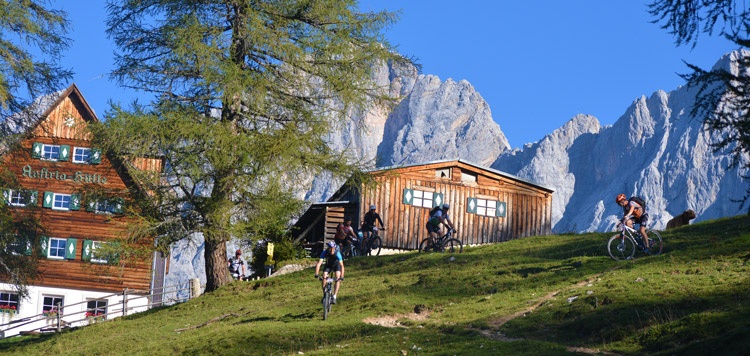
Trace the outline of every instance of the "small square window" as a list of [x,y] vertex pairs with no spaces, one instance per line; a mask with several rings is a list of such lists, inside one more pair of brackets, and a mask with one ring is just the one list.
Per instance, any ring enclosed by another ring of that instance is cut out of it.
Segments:
[[104,319],[106,318],[107,308],[107,300],[88,300],[87,303],[87,308],[86,317],[94,317]]
[[19,298],[18,294],[14,293],[6,292],[0,292],[0,307],[4,312],[6,311],[12,313],[18,313],[20,305],[19,302]]
[[16,206],[23,207],[28,206],[31,202],[31,195],[29,191],[19,190],[12,190],[8,189],[6,195],[7,193],[7,199],[8,203],[12,206]]
[[107,242],[97,241],[93,241],[92,243],[91,262],[98,263],[108,263],[108,261],[107,254],[102,251],[97,252],[97,249],[98,250],[103,247],[106,243]]
[[58,238],[50,238],[49,241],[48,253],[47,257],[54,259],[64,259],[66,255],[67,240]]
[[73,163],[78,163],[85,164],[90,163],[91,153],[91,148],[77,147],[74,148],[73,157]]
[[60,296],[49,296],[45,295],[43,298],[43,302],[42,309],[43,313],[55,312],[59,310],[57,306],[61,307],[64,306],[64,297]]
[[47,160],[55,160],[55,161],[59,160],[60,156],[60,146],[58,145],[48,145],[44,144],[42,150],[42,157],[40,158]]
[[70,210],[71,199],[71,195],[67,194],[59,194],[55,193],[53,198],[53,202],[52,209],[59,210]]

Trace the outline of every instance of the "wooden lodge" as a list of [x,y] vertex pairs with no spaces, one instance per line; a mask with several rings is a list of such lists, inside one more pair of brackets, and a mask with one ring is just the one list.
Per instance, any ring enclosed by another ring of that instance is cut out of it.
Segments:
[[343,186],[327,202],[312,204],[296,223],[293,232],[295,239],[313,246],[334,237],[336,226],[347,216],[352,216],[356,230],[370,205],[375,205],[385,224],[385,229],[380,234],[383,239],[383,247],[395,249],[417,249],[421,240],[427,237],[426,225],[431,208],[447,202],[450,206],[449,215],[457,229],[457,237],[466,245],[487,244],[536,235],[546,235],[551,233],[551,207],[553,190],[500,171],[476,165],[459,159],[433,162],[399,167],[390,167],[370,172],[375,180],[375,185],[364,187]]
[[87,124],[99,121],[75,84],[53,95],[38,122],[31,123],[19,147],[3,153],[3,164],[15,177],[18,183],[15,187],[3,187],[3,202],[14,216],[31,214],[37,217],[44,229],[44,236],[34,236],[34,243],[26,236],[18,236],[27,254],[32,254],[32,245],[40,259],[38,278],[30,287],[30,298],[19,301],[9,284],[0,284],[0,304],[16,306],[19,318],[39,314],[57,304],[66,305],[89,300],[88,308],[100,312],[106,312],[107,304],[117,302],[97,299],[103,296],[128,290],[132,293],[147,295],[151,289],[162,287],[165,264],[162,256],[149,254],[140,258],[122,258],[116,253],[103,253],[107,245],[124,239],[128,220],[122,213],[122,202],[132,184],[128,171],[133,169],[162,170],[162,160],[144,158],[137,162],[119,165],[111,161],[97,148],[92,146]]

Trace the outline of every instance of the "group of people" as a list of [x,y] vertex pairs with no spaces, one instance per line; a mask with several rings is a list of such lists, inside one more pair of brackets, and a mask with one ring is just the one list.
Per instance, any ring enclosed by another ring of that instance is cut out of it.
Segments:
[[[319,278],[321,269],[323,266],[322,286],[324,289],[329,274],[333,273],[335,280],[333,295],[333,302],[335,305],[340,286],[340,282],[344,280],[345,269],[344,264],[343,257],[340,252],[342,248],[357,240],[353,227],[351,225],[352,221],[351,217],[345,217],[344,222],[338,225],[334,240],[327,243],[315,268],[315,278]],[[436,242],[440,231],[440,224],[455,231],[455,227],[450,219],[448,212],[450,207],[447,203],[441,205],[430,214],[426,227],[430,237]],[[380,216],[376,211],[376,205],[370,205],[369,210],[365,215],[361,224],[361,229],[363,233],[363,240],[358,243],[366,243],[378,222],[382,230],[384,224]]]
[[[352,221],[351,217],[345,217],[344,222],[338,225],[334,240],[327,243],[315,267],[315,278],[320,278],[321,266],[323,270],[322,287],[325,287],[328,276],[333,272],[335,279],[333,301],[335,305],[341,282],[344,280],[345,270],[341,249],[357,240],[357,236],[351,225]],[[632,228],[635,223],[639,224],[639,231],[644,241],[644,253],[649,253],[649,240],[646,232],[649,216],[646,210],[645,204],[637,199],[629,199],[623,194],[617,194],[615,202],[623,208],[623,215],[621,222]],[[455,231],[455,227],[448,214],[450,207],[447,203],[431,212],[426,228],[430,237],[434,243],[440,235],[440,224]],[[376,211],[376,206],[372,204],[362,220],[361,227],[363,234],[363,239],[360,243],[367,241],[377,224],[384,228],[383,220]],[[232,275],[235,279],[241,279],[245,274],[245,267],[241,257],[242,251],[237,249],[235,257],[229,260],[229,268]]]

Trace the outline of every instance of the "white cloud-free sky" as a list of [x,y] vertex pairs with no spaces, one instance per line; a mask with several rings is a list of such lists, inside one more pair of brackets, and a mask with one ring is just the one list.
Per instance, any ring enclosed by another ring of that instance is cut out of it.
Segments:
[[[595,115],[604,125],[613,124],[633,101],[642,95],[650,96],[656,90],[670,91],[685,83],[676,73],[687,73],[688,69],[682,60],[709,69],[723,54],[738,48],[722,38],[701,36],[695,49],[689,46],[675,47],[673,38],[648,15],[646,6],[651,0],[567,0],[526,0],[522,1],[486,0],[366,0],[359,2],[362,10],[379,10],[400,11],[400,21],[385,31],[385,36],[403,54],[414,57],[422,66],[422,73],[437,75],[441,79],[468,80],[489,104],[493,115],[513,147],[536,141],[560,127],[577,113]],[[107,74],[112,68],[113,47],[104,32],[106,13],[102,2],[54,0],[53,6],[67,11],[72,23],[73,46],[63,60],[63,65],[72,67],[76,74],[74,80],[100,118],[108,107],[109,98],[127,104],[135,95],[110,82]]]

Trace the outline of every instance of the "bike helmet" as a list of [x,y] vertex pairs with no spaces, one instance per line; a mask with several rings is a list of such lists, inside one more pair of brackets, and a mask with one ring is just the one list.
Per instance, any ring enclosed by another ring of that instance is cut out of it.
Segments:
[[369,209],[372,210],[376,210],[376,206],[374,205],[370,205]]
[[328,248],[336,248],[337,246],[335,242],[333,241],[331,241],[326,244]]
[[444,203],[442,206],[442,209],[446,209],[446,210],[450,208],[450,205],[448,203]]
[[622,194],[618,194],[616,198],[616,203],[618,204],[621,202],[619,201],[625,200],[627,199],[625,195],[625,194],[620,193]]
[[241,255],[242,253],[243,252],[239,249],[237,250],[236,251],[235,255]]
[[348,216],[347,217],[346,216],[344,220],[345,222],[348,221],[352,221],[352,218]]

